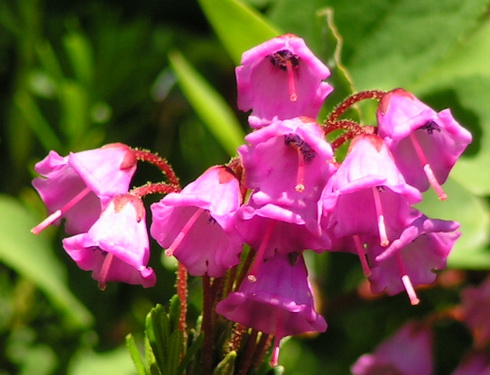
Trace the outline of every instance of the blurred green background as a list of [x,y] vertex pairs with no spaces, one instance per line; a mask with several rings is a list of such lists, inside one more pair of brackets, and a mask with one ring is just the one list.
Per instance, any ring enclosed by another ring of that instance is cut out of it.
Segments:
[[[316,286],[329,327],[327,333],[311,338],[296,338],[285,342],[280,361],[286,368],[286,374],[348,374],[350,365],[408,319],[427,316],[459,303],[459,292],[464,286],[480,282],[490,269],[489,229],[490,163],[490,31],[489,0],[312,0],[300,2],[293,0],[155,0],[119,2],[112,0],[0,0],[0,229],[0,374],[135,374],[123,341],[128,332],[141,333],[146,313],[155,302],[166,303],[174,291],[173,264],[162,262],[159,247],[154,247],[151,264],[158,276],[157,286],[149,290],[127,285],[111,285],[102,293],[88,273],[78,269],[61,248],[62,229],[50,228],[36,238],[28,231],[45,216],[44,206],[29,183],[34,176],[33,165],[53,149],[63,155],[117,141],[152,150],[169,159],[184,184],[195,178],[210,165],[227,162],[248,131],[245,114],[237,111],[234,71],[243,51],[276,35],[289,32],[302,36],[315,53],[331,67],[334,92],[326,101],[324,114],[353,91],[405,87],[438,110],[450,107],[458,120],[474,134],[474,141],[446,184],[450,199],[441,204],[430,191],[421,207],[429,217],[461,221],[463,234],[448,262],[451,270],[443,274],[436,287],[420,290],[421,306],[410,307],[406,296],[368,298],[361,292],[365,286],[357,258],[341,254],[309,257],[312,280]],[[471,334],[459,323],[445,319],[436,324],[436,374],[449,374],[471,343]],[[198,316],[200,300],[199,280],[190,280],[191,317]],[[158,172],[142,165],[134,184],[159,180]],[[366,124],[375,121],[373,105],[364,105],[356,116]]]

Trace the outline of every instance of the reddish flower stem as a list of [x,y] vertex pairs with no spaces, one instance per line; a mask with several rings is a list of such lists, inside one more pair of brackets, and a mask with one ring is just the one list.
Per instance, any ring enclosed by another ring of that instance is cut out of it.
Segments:
[[226,281],[224,289],[223,287],[223,292],[221,296],[221,300],[222,299],[226,298],[229,294],[231,292],[236,280],[237,276],[238,266],[235,266],[231,268],[227,274],[227,278]]
[[237,375],[245,375],[249,373],[249,369],[251,365],[257,342],[258,331],[252,330],[251,334],[249,335],[245,350],[242,351],[243,355],[239,370]]
[[332,123],[326,123],[324,127],[325,134],[328,134],[336,130],[346,130],[353,133],[360,134],[363,132],[363,128],[361,125],[354,121],[350,120],[339,120]]
[[266,353],[272,342],[272,335],[271,335],[261,332],[261,335],[258,342],[253,356],[252,363],[252,368],[258,368],[261,364]]
[[376,90],[369,90],[367,91],[363,91],[352,95],[347,98],[340,104],[335,108],[326,120],[326,124],[335,123],[338,118],[344,113],[352,106],[356,103],[365,100],[379,100],[386,94],[384,91]]
[[176,283],[177,294],[179,298],[180,302],[179,330],[181,331],[183,342],[185,346],[187,337],[186,328],[187,301],[188,292],[187,283],[188,275],[186,267],[182,263],[178,262],[178,265]]
[[133,188],[130,192],[131,194],[136,196],[142,198],[147,195],[154,194],[167,194],[173,192],[179,192],[181,187],[174,185],[170,185],[166,183],[149,183],[139,187]]
[[334,151],[336,150],[346,142],[358,135],[352,132],[346,132],[340,136],[331,143],[331,146]]
[[210,277],[206,274],[202,276],[203,290],[203,307],[202,330],[204,334],[203,349],[203,375],[212,375],[213,353],[213,312],[212,310],[214,297],[213,299]]
[[166,160],[158,155],[147,150],[137,149],[132,149],[133,152],[137,160],[147,162],[154,165],[160,169],[164,173],[168,180],[169,184],[176,186],[180,186],[178,178],[170,165]]

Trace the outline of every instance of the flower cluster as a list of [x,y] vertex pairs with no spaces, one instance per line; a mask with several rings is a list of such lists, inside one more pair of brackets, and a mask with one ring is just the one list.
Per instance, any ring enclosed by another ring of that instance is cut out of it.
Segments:
[[[331,72],[308,48],[300,37],[288,34],[266,42],[244,53],[241,66],[236,69],[239,109],[250,112],[249,123],[253,130],[238,151],[238,156],[225,165],[211,167],[197,179],[181,189],[169,165],[156,156],[118,144],[61,157],[54,152],[35,166],[40,176],[33,183],[47,206],[50,216],[32,231],[37,234],[47,226],[65,219],[65,230],[72,236],[63,241],[64,248],[83,270],[90,270],[102,289],[107,281],[120,281],[149,287],[155,284],[155,274],[147,266],[149,250],[144,207],[140,198],[149,193],[166,193],[159,202],[152,204],[150,233],[169,257],[173,256],[194,276],[217,279],[227,275],[230,287],[216,303],[216,312],[231,321],[275,337],[271,365],[277,365],[280,341],[283,337],[312,331],[323,332],[328,327],[323,317],[317,313],[304,259],[304,251],[353,253],[357,255],[373,292],[392,295],[406,291],[412,304],[419,303],[414,287],[435,281],[435,271],[445,268],[446,259],[460,233],[456,222],[431,219],[413,207],[423,199],[421,193],[431,186],[442,201],[447,197],[442,186],[453,166],[471,140],[471,135],[455,121],[448,109],[438,113],[404,90],[362,92],[352,96],[334,110],[323,124],[316,121],[323,103],[333,89],[326,81]],[[338,118],[353,104],[366,99],[378,99],[377,128]],[[148,161],[161,167],[168,181],[128,190],[138,160]],[[351,144],[343,161],[336,159],[337,148],[348,140]]]

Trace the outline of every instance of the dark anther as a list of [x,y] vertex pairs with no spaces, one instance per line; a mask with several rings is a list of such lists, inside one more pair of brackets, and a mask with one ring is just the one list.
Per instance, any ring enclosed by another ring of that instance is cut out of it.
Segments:
[[430,120],[420,127],[418,129],[426,130],[429,135],[433,134],[433,132],[434,130],[440,132],[440,127],[437,123],[432,120]]
[[267,56],[270,60],[273,65],[281,69],[282,70],[287,70],[287,61],[291,62],[292,67],[297,67],[299,64],[299,56],[298,56],[294,54],[290,51],[285,49],[286,50],[281,50]]
[[385,189],[384,186],[376,186],[377,191],[380,192],[384,192]]
[[293,252],[288,254],[288,258],[289,262],[292,266],[296,265],[296,264],[298,261],[300,253],[298,252]]
[[305,163],[311,162],[316,155],[316,153],[314,149],[298,135],[293,133],[285,134],[284,142],[287,146],[292,145],[299,149],[304,159]]

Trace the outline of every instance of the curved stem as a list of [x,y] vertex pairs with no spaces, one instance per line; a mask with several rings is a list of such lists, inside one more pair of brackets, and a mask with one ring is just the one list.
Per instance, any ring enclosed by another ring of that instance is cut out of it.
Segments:
[[204,334],[203,351],[203,375],[212,375],[213,350],[213,323],[212,319],[213,315],[212,308],[213,304],[213,300],[210,277],[206,274],[202,276],[203,290],[203,307],[202,330]]
[[132,149],[133,152],[137,160],[147,162],[154,165],[159,168],[162,172],[167,178],[170,184],[176,186],[180,186],[178,178],[170,165],[166,160],[158,155],[147,150],[137,149]]
[[369,90],[354,94],[345,99],[345,100],[334,109],[327,119],[325,123],[333,123],[344,113],[352,106],[356,103],[365,100],[379,100],[387,93],[379,90]]
[[139,187],[133,188],[130,192],[130,194],[134,195],[140,198],[144,197],[151,194],[168,194],[174,192],[180,192],[180,186],[170,185],[166,183],[149,183]]
[[257,343],[257,341],[258,331],[254,330],[253,329],[250,335],[249,335],[247,344],[243,354],[243,356],[240,368],[238,375],[245,375],[249,373],[250,368]]

